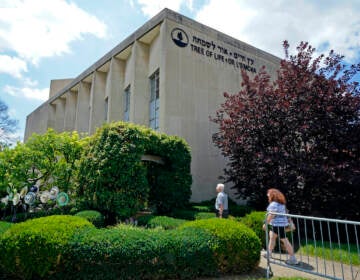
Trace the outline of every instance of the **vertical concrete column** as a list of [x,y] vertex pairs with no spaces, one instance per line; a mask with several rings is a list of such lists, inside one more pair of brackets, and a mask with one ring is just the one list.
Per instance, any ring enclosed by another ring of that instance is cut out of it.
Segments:
[[77,92],[73,91],[69,91],[65,93],[65,95],[66,99],[64,117],[64,130],[69,132],[74,131],[75,127],[76,110],[77,96]]
[[149,75],[148,71],[149,57],[149,46],[145,44],[138,41],[135,41],[133,49],[134,55],[134,61],[135,65],[134,70],[134,79],[131,91],[130,110],[130,119],[135,123],[147,126],[149,125],[149,104],[150,100],[149,85]]
[[124,105],[123,102],[124,81],[125,69],[125,63],[121,60],[113,57],[110,63],[110,67],[109,71],[107,75],[106,88],[105,96],[108,98],[108,118],[107,118],[109,122],[122,120],[123,118]]
[[58,98],[52,103],[56,105],[55,120],[55,124],[54,129],[58,132],[63,132],[64,130],[64,126],[65,108],[65,102],[66,102],[65,98],[61,96],[61,97]]
[[49,103],[47,106],[48,110],[48,114],[47,129],[50,128],[51,128],[55,129],[56,123],[56,105],[53,103]]
[[[160,29],[159,38],[160,44],[160,48],[159,52],[160,52],[159,58],[160,62],[160,82],[159,86],[160,98],[159,125],[160,123],[159,132],[165,132],[164,130],[166,127],[166,123],[168,119],[167,104],[167,93],[166,95],[167,90],[172,91],[173,84],[168,82],[167,75],[167,67],[166,69],[167,61],[167,45],[168,41],[167,34],[168,30],[167,24],[161,24]],[[171,67],[169,70],[171,71]]]
[[105,99],[106,77],[106,73],[101,72],[99,71],[95,71],[93,76],[91,89],[90,92],[90,112],[89,133],[90,135],[94,133],[98,127],[104,124],[105,120]]
[[79,86],[76,109],[77,109],[75,124],[75,130],[79,133],[88,133],[89,131],[90,109],[90,94],[91,84],[89,83],[84,82],[80,82]]

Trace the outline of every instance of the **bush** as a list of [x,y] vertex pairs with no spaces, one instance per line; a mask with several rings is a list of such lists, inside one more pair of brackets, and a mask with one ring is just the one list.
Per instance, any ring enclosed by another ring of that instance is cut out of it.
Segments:
[[7,231],[13,224],[12,223],[0,221],[0,235]]
[[[266,233],[262,228],[266,216],[266,212],[262,211],[255,211],[251,213],[240,219],[239,218],[240,222],[244,224],[253,230],[259,238],[261,240],[262,248],[266,249]],[[287,232],[286,235],[290,242],[293,243],[293,248],[295,252],[299,249],[299,243],[296,234],[289,232]],[[279,246],[279,242],[276,242],[276,244],[273,251],[276,252],[280,252],[280,249],[282,252],[286,252],[286,250],[282,243],[280,244],[281,248]]]
[[149,215],[143,215],[138,217],[137,220],[139,226],[147,226],[147,225],[151,219],[152,219],[157,216],[155,216],[151,214],[147,214]]
[[214,206],[198,205],[197,206],[196,204],[192,206],[192,209],[199,212],[214,212]]
[[65,216],[52,216],[34,219],[11,226],[4,234],[0,235],[0,264],[3,270],[14,275],[20,275],[25,279],[32,279],[41,278],[55,272],[57,265],[62,262],[62,255],[68,242],[77,231],[89,227],[94,227],[91,223],[81,217]]
[[179,209],[175,209],[170,213],[169,214],[170,216],[175,218],[189,220],[195,220],[195,217],[198,212],[197,210]]
[[204,219],[213,218],[215,217],[215,213],[213,212],[200,212],[196,210],[177,209],[173,211],[168,215],[178,219],[191,220]]
[[261,242],[263,248],[266,248],[266,236],[265,232],[262,228],[266,216],[266,212],[262,211],[254,211],[249,214],[246,215],[246,216],[239,219],[241,223],[252,229],[259,238]]
[[84,218],[90,222],[98,228],[100,228],[104,226],[104,217],[100,212],[93,210],[85,210],[77,213],[74,215],[76,216]]
[[[107,124],[97,131],[95,135],[90,138],[89,144],[81,161],[78,181],[79,187],[79,195],[84,197],[84,202],[89,208],[98,210],[105,214],[110,221],[114,222],[117,218],[124,219],[135,215],[148,202],[149,207],[155,208],[158,213],[166,212],[175,207],[180,208],[187,204],[191,194],[191,186],[192,180],[190,172],[191,157],[189,148],[185,141],[177,137],[157,133],[148,128],[128,123],[118,122],[117,123]],[[148,154],[160,157],[165,161],[163,165],[149,161],[141,162],[141,157]]]
[[230,212],[230,216],[231,215],[235,217],[243,217],[252,212],[252,208],[250,206],[244,205],[232,205],[230,209],[229,207]]
[[[49,216],[54,215],[68,215],[72,206],[69,203],[68,205],[59,207],[55,207],[48,210],[41,210],[34,212],[20,212],[16,214],[16,217],[15,221],[16,223],[23,222],[27,220],[37,218]],[[4,218],[5,221],[12,222],[13,220],[13,215],[9,215]]]
[[200,220],[188,222],[181,226],[180,228],[199,228],[204,229],[213,235],[216,241],[216,242],[212,244],[213,255],[216,260],[218,270],[223,273],[240,273],[247,272],[256,267],[259,262],[261,246],[260,240],[252,230],[244,225],[234,220],[213,218],[213,219]]
[[[242,217],[251,212],[252,210],[253,209],[249,206],[245,205],[238,205],[236,202],[229,198],[228,200],[229,212],[230,215],[236,217]],[[192,206],[192,210],[203,212],[215,212],[215,198],[210,200],[199,202],[201,203],[193,203]]]
[[216,217],[215,213],[203,212],[199,212],[195,214],[195,220],[206,219],[210,219]]
[[186,220],[173,218],[172,217],[162,216],[155,216],[150,219],[149,219],[147,223],[147,227],[152,228],[160,227],[166,230],[169,229],[173,229],[177,228],[185,222],[186,222]]
[[[192,279],[201,276],[208,276],[215,275],[216,268],[210,247],[212,236],[202,229],[180,229],[166,231],[158,229],[144,229],[125,225],[121,225],[110,229],[93,229],[79,233],[73,240],[71,247],[66,256],[67,260],[63,272],[67,279],[178,279]],[[61,278],[59,273],[56,277]]]

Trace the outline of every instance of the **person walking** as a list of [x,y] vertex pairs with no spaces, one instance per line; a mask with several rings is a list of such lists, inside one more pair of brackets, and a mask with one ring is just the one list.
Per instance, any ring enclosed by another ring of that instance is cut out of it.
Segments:
[[289,220],[287,216],[274,214],[272,213],[287,214],[286,205],[286,199],[283,193],[277,189],[271,188],[267,191],[267,195],[269,204],[267,208],[267,212],[273,214],[268,214],[266,222],[267,223],[263,225],[263,229],[266,230],[266,224],[271,225],[270,226],[269,235],[269,241],[267,253],[266,252],[265,257],[271,257],[272,252],[276,244],[277,237],[279,237],[281,241],[284,245],[289,255],[289,259],[285,262],[290,265],[297,265],[298,262],[295,256],[293,247],[290,242],[286,236],[286,228],[289,224]]
[[219,183],[216,187],[217,195],[215,203],[216,215],[216,217],[223,218],[228,218],[229,213],[228,206],[228,195],[224,192],[224,188],[225,188],[224,184]]

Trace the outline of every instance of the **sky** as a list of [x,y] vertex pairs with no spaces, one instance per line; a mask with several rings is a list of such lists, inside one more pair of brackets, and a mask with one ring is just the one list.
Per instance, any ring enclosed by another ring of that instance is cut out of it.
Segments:
[[49,92],[50,80],[55,79],[75,78],[164,8],[169,8],[199,22],[249,44],[283,58],[282,41],[288,40],[293,50],[300,41],[307,41],[321,53],[326,53],[331,49],[340,54],[344,55],[347,63],[356,63],[360,61],[360,0],[354,0],[182,0],[14,0],[0,0],[0,99],[8,105],[11,117],[19,120],[18,138],[23,139],[26,122],[26,116],[47,100]]

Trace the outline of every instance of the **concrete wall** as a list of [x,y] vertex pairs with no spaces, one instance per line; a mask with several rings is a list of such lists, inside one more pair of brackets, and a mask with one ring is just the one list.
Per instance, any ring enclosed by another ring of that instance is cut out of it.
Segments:
[[[220,108],[220,104],[224,101],[223,92],[234,93],[239,91],[242,80],[241,75],[241,67],[246,67],[248,75],[254,75],[264,64],[273,74],[278,65],[276,59],[269,60],[260,53],[244,50],[243,46],[234,46],[219,39],[219,33],[209,29],[205,30],[196,26],[185,26],[170,20],[165,20],[165,32],[165,67],[161,69],[160,75],[162,80],[165,80],[165,88],[161,92],[160,102],[164,111],[160,123],[165,133],[182,136],[189,143],[192,153],[192,171],[193,177],[192,200],[197,201],[215,196],[215,186],[223,172],[226,162],[212,142],[212,135],[217,131],[217,127],[209,121],[209,116],[215,116],[215,112]],[[171,33],[175,34],[179,32],[187,35],[188,43],[186,47],[178,47],[172,39]],[[227,191],[230,191],[229,185]]]
[[[106,122],[122,120],[124,113],[124,90],[130,85],[130,122],[149,126],[149,108],[150,96],[149,79],[154,72],[159,70],[160,86],[159,132],[182,137],[190,144],[192,157],[191,171],[193,176],[192,201],[199,201],[213,198],[215,194],[215,187],[226,165],[226,161],[212,142],[212,135],[217,131],[217,127],[209,121],[224,100],[223,92],[235,93],[240,90],[241,80],[241,69],[245,69],[249,75],[255,75],[264,64],[270,73],[274,76],[280,60],[273,56],[224,34],[165,9],[137,31],[77,77],[56,94],[50,94],[50,99],[28,116],[25,139],[33,132],[43,133],[49,127],[54,127],[58,132],[76,130],[82,133],[93,134],[97,128]],[[227,191],[231,192],[229,185]]]
[[57,79],[55,80],[51,80],[50,85],[49,98],[53,97],[54,96],[63,89],[66,85],[70,84],[73,80],[74,79]]

